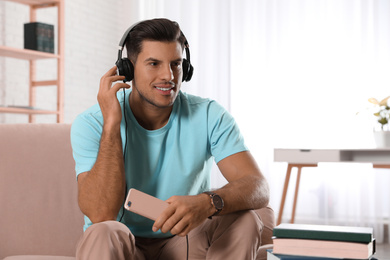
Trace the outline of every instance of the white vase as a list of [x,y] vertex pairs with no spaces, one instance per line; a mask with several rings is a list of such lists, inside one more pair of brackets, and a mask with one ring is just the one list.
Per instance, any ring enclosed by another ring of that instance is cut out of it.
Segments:
[[375,143],[378,148],[386,148],[390,147],[390,131],[375,131],[373,132],[374,136]]

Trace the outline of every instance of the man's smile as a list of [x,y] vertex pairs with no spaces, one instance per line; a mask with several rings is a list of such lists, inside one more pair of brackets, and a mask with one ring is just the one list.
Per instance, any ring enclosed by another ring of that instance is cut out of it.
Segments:
[[171,93],[171,92],[175,87],[175,83],[171,82],[166,82],[162,83],[159,83],[154,85],[155,88],[161,93],[165,95],[167,95]]

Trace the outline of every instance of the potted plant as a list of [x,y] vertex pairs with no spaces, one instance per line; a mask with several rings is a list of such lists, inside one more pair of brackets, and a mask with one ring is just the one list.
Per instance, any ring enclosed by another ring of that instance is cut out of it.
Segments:
[[374,128],[374,135],[375,141],[378,147],[390,147],[390,123],[389,125],[390,117],[390,105],[389,107],[390,96],[380,101],[374,98],[370,98],[368,101],[373,104],[375,105],[375,110],[373,114],[376,118],[376,125]]

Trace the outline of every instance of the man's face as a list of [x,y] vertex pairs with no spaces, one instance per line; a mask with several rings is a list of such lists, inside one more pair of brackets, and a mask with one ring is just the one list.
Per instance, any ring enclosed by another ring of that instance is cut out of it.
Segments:
[[180,90],[182,79],[182,50],[181,46],[177,41],[173,42],[143,41],[141,53],[140,52],[134,65],[134,78],[132,84],[133,88],[133,94],[136,102],[145,102],[159,108],[166,108],[172,106]]

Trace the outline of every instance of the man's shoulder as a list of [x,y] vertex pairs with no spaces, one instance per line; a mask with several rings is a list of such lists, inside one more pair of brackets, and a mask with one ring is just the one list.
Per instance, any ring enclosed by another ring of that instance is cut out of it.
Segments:
[[207,118],[212,119],[219,119],[222,115],[226,114],[230,114],[229,113],[226,108],[225,108],[217,101],[213,99],[200,97],[198,96],[186,93],[182,93],[182,106],[187,106],[188,107],[188,111],[192,111],[194,113],[199,113],[203,115],[208,114]]
[[181,92],[181,102],[184,104],[190,106],[188,107],[197,108],[202,107],[208,109],[212,108],[210,109],[224,110],[224,108],[215,100],[208,98],[206,98],[183,92]]
[[189,105],[206,104],[215,101],[208,98],[205,98],[191,94],[185,92],[181,92],[181,97],[182,101],[183,101],[189,104]]
[[98,120],[103,119],[101,111],[99,104],[95,104],[87,109],[83,112],[78,115],[77,118],[81,118],[85,120],[89,120],[93,119]]
[[95,104],[87,109],[76,117],[72,124],[72,130],[79,129],[79,130],[84,129],[91,126],[95,128],[97,126],[102,126],[103,122],[103,117],[100,108],[99,104]]
[[[98,103],[95,104],[88,108],[77,116],[75,121],[94,122],[101,124],[103,123],[103,116],[100,107]],[[123,106],[124,97],[122,91],[118,91],[117,96],[118,100],[121,106]],[[131,90],[126,90],[126,97],[128,97]]]

